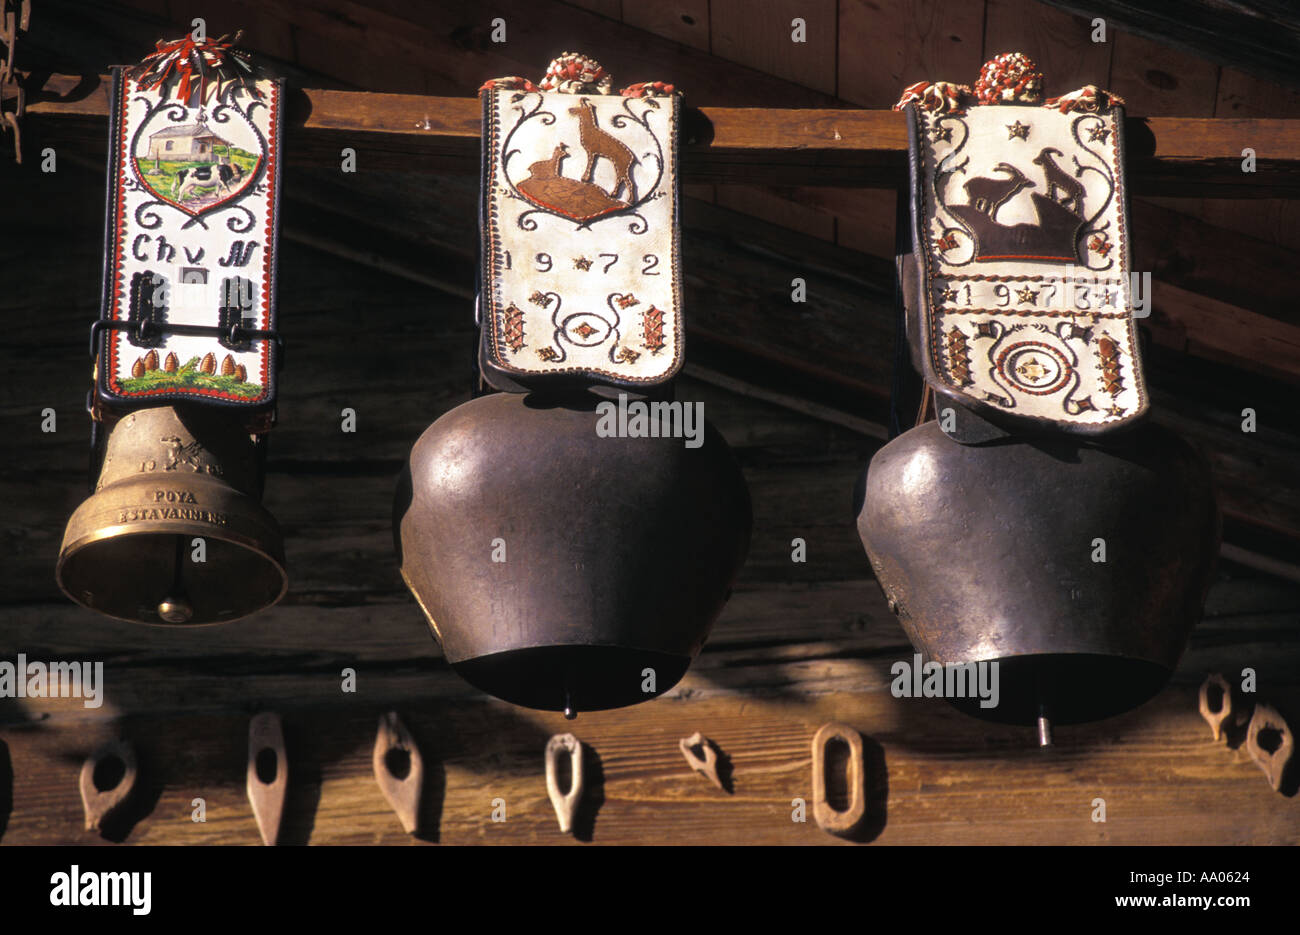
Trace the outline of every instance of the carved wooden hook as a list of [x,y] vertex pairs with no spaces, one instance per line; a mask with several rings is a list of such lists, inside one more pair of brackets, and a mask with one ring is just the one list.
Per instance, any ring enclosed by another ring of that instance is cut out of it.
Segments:
[[419,812],[424,776],[422,757],[411,735],[395,711],[381,715],[372,758],[374,774],[380,790],[397,815],[406,833],[414,834],[418,828]]
[[246,790],[264,845],[271,846],[278,844],[287,790],[288,768],[281,722],[277,714],[263,711],[251,719],[249,729],[249,747],[246,776]]
[[[1224,725],[1233,715],[1234,702],[1231,687],[1224,677],[1218,673],[1210,673],[1202,683],[1199,693],[1199,712],[1211,727],[1215,741],[1221,740]],[[1217,699],[1218,706],[1214,707]]]
[[[838,836],[848,836],[862,823],[866,810],[864,753],[861,735],[851,727],[836,723],[828,723],[818,730],[812,742],[813,810],[816,821],[823,830]],[[843,742],[849,747],[848,774],[850,802],[844,811],[835,810],[828,801],[826,778],[827,745],[835,738]]]
[[[689,737],[679,740],[679,747],[687,762],[693,770],[702,774],[712,782],[717,788],[727,791],[718,773],[718,757],[711,741],[698,731]],[[695,753],[696,748],[701,750],[700,754]]]
[[[84,761],[80,774],[79,786],[85,815],[85,827],[87,831],[98,830],[118,816],[134,789],[138,774],[137,762],[133,746],[123,738],[104,745]],[[123,772],[113,785],[107,785],[101,767],[108,767],[113,760],[122,764]],[[100,772],[100,782],[96,782],[96,772]],[[100,788],[100,783],[105,784],[107,788]]]
[[[545,755],[546,765],[546,780],[548,795],[557,815],[560,831],[567,833],[571,831],[584,790],[584,779],[582,757],[582,743],[572,734],[567,733],[553,736],[548,742]],[[567,793],[561,792],[558,779],[558,769],[559,757],[567,752],[570,759],[570,785]]]
[[1283,777],[1294,750],[1294,739],[1288,724],[1276,709],[1263,703],[1257,704],[1247,732],[1246,747],[1252,758],[1264,773],[1275,790],[1281,790]]

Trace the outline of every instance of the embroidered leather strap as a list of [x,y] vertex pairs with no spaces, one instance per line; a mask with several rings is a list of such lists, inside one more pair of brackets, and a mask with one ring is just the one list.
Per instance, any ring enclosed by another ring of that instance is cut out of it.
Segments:
[[480,91],[483,105],[482,262],[480,295],[481,363],[487,380],[499,389],[516,389],[578,379],[629,388],[654,386],[671,379],[681,367],[683,349],[676,158],[679,97],[669,85],[645,82],[611,95],[608,74],[593,60],[568,52],[554,62],[538,86],[522,78],[494,79]]
[[1134,326],[1121,101],[1091,86],[1041,105],[1041,78],[1027,59],[1014,53],[989,62],[974,89],[952,84],[913,85],[900,103],[908,118],[911,155],[913,282],[908,284],[922,373],[930,385],[983,413],[1083,433],[1100,433],[1129,423],[1145,413],[1148,404]]
[[115,69],[112,92],[105,276],[100,319],[91,332],[97,360],[97,406],[116,411],[186,401],[263,413],[274,406],[278,362],[275,301],[282,116],[282,83],[262,76],[225,37],[200,44],[188,38],[164,43],[138,67]]

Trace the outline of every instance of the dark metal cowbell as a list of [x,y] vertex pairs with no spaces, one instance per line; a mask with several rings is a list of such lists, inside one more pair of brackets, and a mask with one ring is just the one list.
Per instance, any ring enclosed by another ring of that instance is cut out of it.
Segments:
[[570,713],[629,705],[664,693],[681,679],[727,599],[749,546],[750,503],[743,477],[725,441],[702,417],[702,404],[672,399],[671,382],[682,362],[683,338],[676,228],[676,95],[662,85],[639,86],[615,97],[599,64],[568,54],[555,62],[539,88],[521,79],[499,79],[485,85],[480,369],[495,393],[471,400],[438,419],[417,441],[397,491],[394,528],[401,570],[453,668],[476,687],[515,704]]
[[[1044,710],[1059,724],[1086,721],[1125,711],[1159,692],[1176,666],[1191,628],[1199,618],[1217,547],[1215,503],[1205,461],[1176,435],[1155,425],[1142,425],[1102,445],[1082,438],[1005,439],[983,444],[963,444],[947,437],[933,420],[896,438],[877,453],[867,470],[857,526],[877,579],[913,644],[925,659],[947,665],[996,660],[1000,666],[1000,701],[994,709],[955,699],[969,712],[1012,723],[1033,723]],[[1104,543],[1105,561],[1094,561]]]
[[1041,106],[1041,77],[1023,56],[1009,53],[987,64],[975,91],[950,84],[915,85],[900,103],[909,121],[912,174],[911,252],[900,257],[899,272],[914,363],[934,393],[937,419],[903,433],[875,454],[858,491],[857,526],[877,579],[914,646],[926,661],[947,665],[998,662],[1000,703],[988,709],[973,699],[951,699],[972,714],[1009,723],[1039,723],[1041,741],[1049,743],[1051,719],[1068,724],[1109,716],[1144,702],[1166,683],[1202,610],[1218,544],[1218,515],[1206,460],[1176,435],[1141,419],[1148,408],[1134,326],[1123,171],[1122,109],[1107,93],[1089,87]]

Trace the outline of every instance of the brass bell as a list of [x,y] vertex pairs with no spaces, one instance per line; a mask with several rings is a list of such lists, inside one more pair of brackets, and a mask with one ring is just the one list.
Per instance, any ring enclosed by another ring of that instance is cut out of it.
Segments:
[[660,695],[681,679],[727,599],[749,546],[750,502],[744,479],[723,437],[706,423],[702,446],[688,447],[680,437],[601,437],[597,431],[599,400],[587,393],[566,397],[498,393],[471,400],[442,416],[418,439],[400,483],[395,506],[394,529],[401,571],[454,669],[476,687],[513,703],[544,710],[598,710],[628,705]]
[[123,416],[110,430],[95,491],[75,512],[67,524],[56,571],[58,584],[73,601],[111,617],[139,623],[195,625],[233,621],[277,602],[287,589],[282,537],[276,521],[260,503],[262,480],[261,447],[239,424],[220,412],[178,405],[141,409]]

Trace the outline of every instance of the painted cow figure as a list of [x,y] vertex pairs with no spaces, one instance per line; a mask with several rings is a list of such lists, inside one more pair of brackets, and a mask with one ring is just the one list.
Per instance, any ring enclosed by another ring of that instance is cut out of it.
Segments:
[[176,200],[182,202],[198,188],[215,186],[219,193],[231,193],[233,186],[242,180],[244,173],[243,168],[237,164],[228,164],[220,163],[181,170],[176,176],[177,191]]

